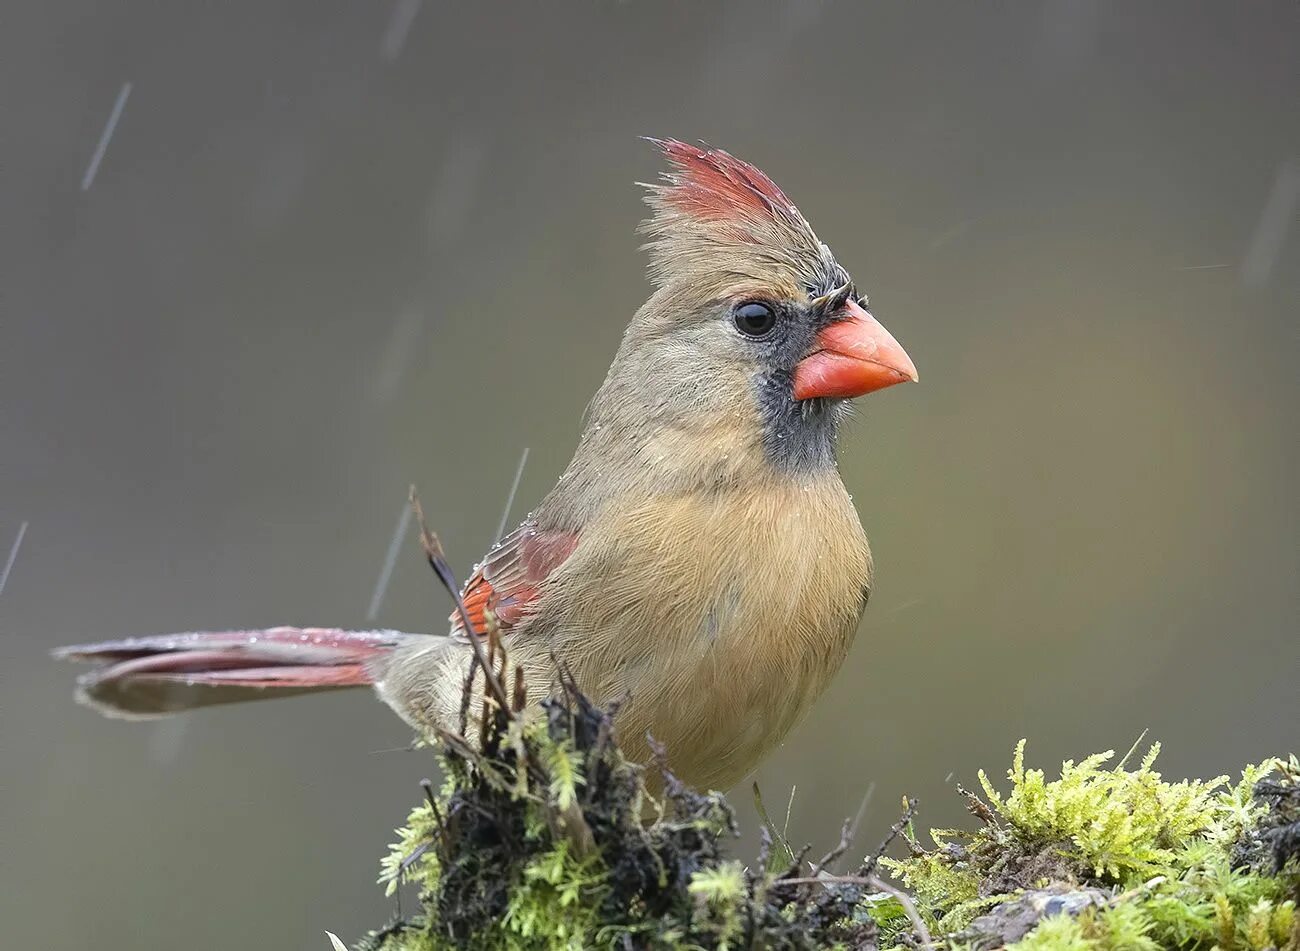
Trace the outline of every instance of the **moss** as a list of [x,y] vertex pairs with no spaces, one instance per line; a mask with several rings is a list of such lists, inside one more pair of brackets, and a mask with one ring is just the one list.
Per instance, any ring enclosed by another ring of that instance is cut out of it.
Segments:
[[[647,770],[625,761],[612,737],[613,718],[570,688],[543,704],[544,717],[528,722],[516,712],[490,708],[478,744],[447,733],[436,743],[447,783],[413,810],[381,865],[381,880],[392,894],[400,881],[419,894],[420,910],[368,936],[356,947],[370,951],[440,951],[451,948],[532,949],[916,949],[925,938],[951,951],[1174,951],[1299,951],[1295,905],[1300,882],[1295,846],[1300,815],[1300,771],[1293,758],[1246,768],[1239,780],[1167,782],[1155,768],[1157,744],[1131,770],[1107,752],[1063,764],[1056,779],[1026,764],[1024,742],[1017,746],[1003,791],[981,772],[982,797],[960,790],[980,824],[972,830],[933,830],[927,847],[908,834],[909,856],[882,859],[883,845],[847,877],[821,871],[848,843],[813,865],[793,856],[780,833],[765,835],[764,853],[748,866],[726,856],[723,845],[736,834],[733,815],[723,796],[686,789],[660,763]],[[877,861],[898,877],[901,892],[874,879]]]
[[864,890],[781,883],[800,874],[798,863],[778,864],[777,870],[753,872],[723,855],[722,842],[737,835],[733,813],[722,796],[688,789],[659,764],[648,770],[625,761],[612,737],[612,718],[571,689],[541,705],[545,716],[530,723],[512,711],[492,710],[478,744],[444,733],[436,744],[448,782],[413,810],[381,864],[380,880],[392,894],[401,883],[418,891],[421,910],[371,934],[357,946],[372,951],[438,951],[449,948],[509,949],[630,948],[682,949],[868,947],[861,939],[876,933],[875,921],[860,907]]
[[606,888],[604,870],[594,859],[576,859],[567,843],[562,844],[532,860],[523,868],[522,879],[512,891],[509,905],[501,922],[501,928],[513,935],[525,946],[536,941],[543,941],[548,947],[583,949],[598,925],[598,913]]
[[1068,915],[1055,915],[1043,919],[1028,936],[1011,946],[1020,951],[1101,951],[1099,942],[1094,938],[1088,936],[1083,922]]
[[980,879],[963,861],[950,859],[938,851],[914,856],[910,861],[884,860],[884,864],[892,869],[913,894],[920,909],[930,927],[943,931],[956,932],[968,925],[979,913],[997,903],[998,899],[980,896]]
[[[1158,948],[1216,948],[1226,951],[1296,950],[1295,905],[1300,879],[1292,851],[1278,857],[1277,844],[1285,841],[1300,770],[1277,759],[1245,769],[1235,785],[1226,777],[1168,783],[1154,767],[1160,747],[1154,744],[1134,769],[1111,765],[1112,751],[1063,763],[1058,778],[1048,779],[1044,770],[1026,767],[1024,741],[1016,746],[1005,795],[981,772],[984,799],[962,790],[982,826],[972,832],[933,832],[934,847],[887,863],[912,890],[925,917],[944,941],[987,947],[1011,946],[1020,951],[1154,951]],[[970,916],[980,900],[994,903],[990,912]]]
[[1153,745],[1136,771],[1102,768],[1114,755],[1113,751],[1091,756],[1077,764],[1067,761],[1062,765],[1060,779],[1048,783],[1042,770],[1024,768],[1024,743],[1017,746],[1009,776],[1013,787],[1005,802],[981,770],[980,783],[993,806],[1023,840],[1055,844],[1073,860],[1088,867],[1094,877],[1122,881],[1136,875],[1152,874],[1168,865],[1175,851],[1196,837],[1210,832],[1224,813],[1216,791],[1227,784],[1226,775],[1207,782],[1164,783],[1152,767],[1159,753],[1159,744]]
[[727,861],[714,868],[701,869],[693,873],[687,891],[697,899],[696,917],[700,927],[710,932],[718,951],[724,951],[737,946],[745,931],[742,916],[747,909],[749,894],[743,868],[739,862]]

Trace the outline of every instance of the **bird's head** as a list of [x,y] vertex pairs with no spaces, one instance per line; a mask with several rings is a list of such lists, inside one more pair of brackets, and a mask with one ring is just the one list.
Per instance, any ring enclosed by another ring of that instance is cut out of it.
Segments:
[[642,408],[649,402],[662,419],[717,418],[719,410],[730,415],[745,401],[769,461],[785,469],[833,464],[833,430],[846,400],[917,378],[916,367],[898,342],[866,309],[866,298],[781,189],[762,171],[721,150],[652,138],[671,164],[659,183],[647,185],[651,216],[644,224],[656,292],[631,322],[607,387],[621,377],[636,379]]

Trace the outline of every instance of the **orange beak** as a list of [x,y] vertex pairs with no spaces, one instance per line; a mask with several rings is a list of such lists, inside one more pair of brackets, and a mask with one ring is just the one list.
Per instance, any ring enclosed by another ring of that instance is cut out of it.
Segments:
[[913,362],[898,342],[874,317],[851,299],[842,310],[847,316],[826,327],[818,334],[815,350],[795,367],[793,394],[798,401],[815,397],[850,398],[860,396],[899,383],[919,380]]

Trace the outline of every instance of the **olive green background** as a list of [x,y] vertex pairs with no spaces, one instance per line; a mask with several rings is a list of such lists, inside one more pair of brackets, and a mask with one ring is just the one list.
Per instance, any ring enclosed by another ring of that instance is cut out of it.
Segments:
[[[1002,769],[1020,736],[1037,764],[1130,744],[1144,728],[1165,741],[1167,774],[1215,774],[1297,745],[1297,351],[1300,8],[1293,3],[894,3],[434,2],[26,3],[0,9],[0,557],[29,522],[0,605],[0,945],[17,949],[325,948],[325,928],[351,939],[392,911],[373,882],[379,857],[433,765],[395,718],[363,692],[214,710],[151,725],[104,721],[72,703],[73,670],[47,659],[56,644],[140,633],[291,622],[361,626],[409,483],[417,482],[460,572],[490,543],[522,448],[532,447],[515,516],[540,499],[571,453],[582,412],[647,285],[634,229],[659,161],[638,134],[704,139],[761,165],[799,204],[915,359],[923,382],[867,397],[841,443],[841,467],[876,550],[879,583],[848,664],[813,714],[758,774],[777,813],[796,782],[792,838],[828,847],[873,782],[862,850],[892,822],[903,792],[920,798],[924,825],[962,821],[951,782]],[[449,605],[408,540],[377,623],[405,630],[440,630]],[[80,184],[123,83],[132,90],[89,190]],[[755,820],[742,790],[743,854],[753,848]]]

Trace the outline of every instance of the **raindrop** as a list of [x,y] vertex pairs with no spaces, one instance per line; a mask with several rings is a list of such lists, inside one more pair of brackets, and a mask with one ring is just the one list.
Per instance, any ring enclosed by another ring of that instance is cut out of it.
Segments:
[[420,11],[422,0],[397,0],[393,11],[381,41],[380,57],[387,62],[393,62],[400,54],[415,18]]
[[99,167],[132,89],[132,82],[125,82],[120,90],[102,134],[81,182],[81,191],[87,191],[92,186]]
[[1300,165],[1287,161],[1279,169],[1243,261],[1241,275],[1243,283],[1249,288],[1258,289],[1266,284],[1278,259],[1295,216],[1295,208],[1300,198]]
[[7,583],[8,578],[18,554],[19,549],[23,541],[29,524],[27,521],[22,521],[2,571],[0,571],[0,593],[2,593]]

